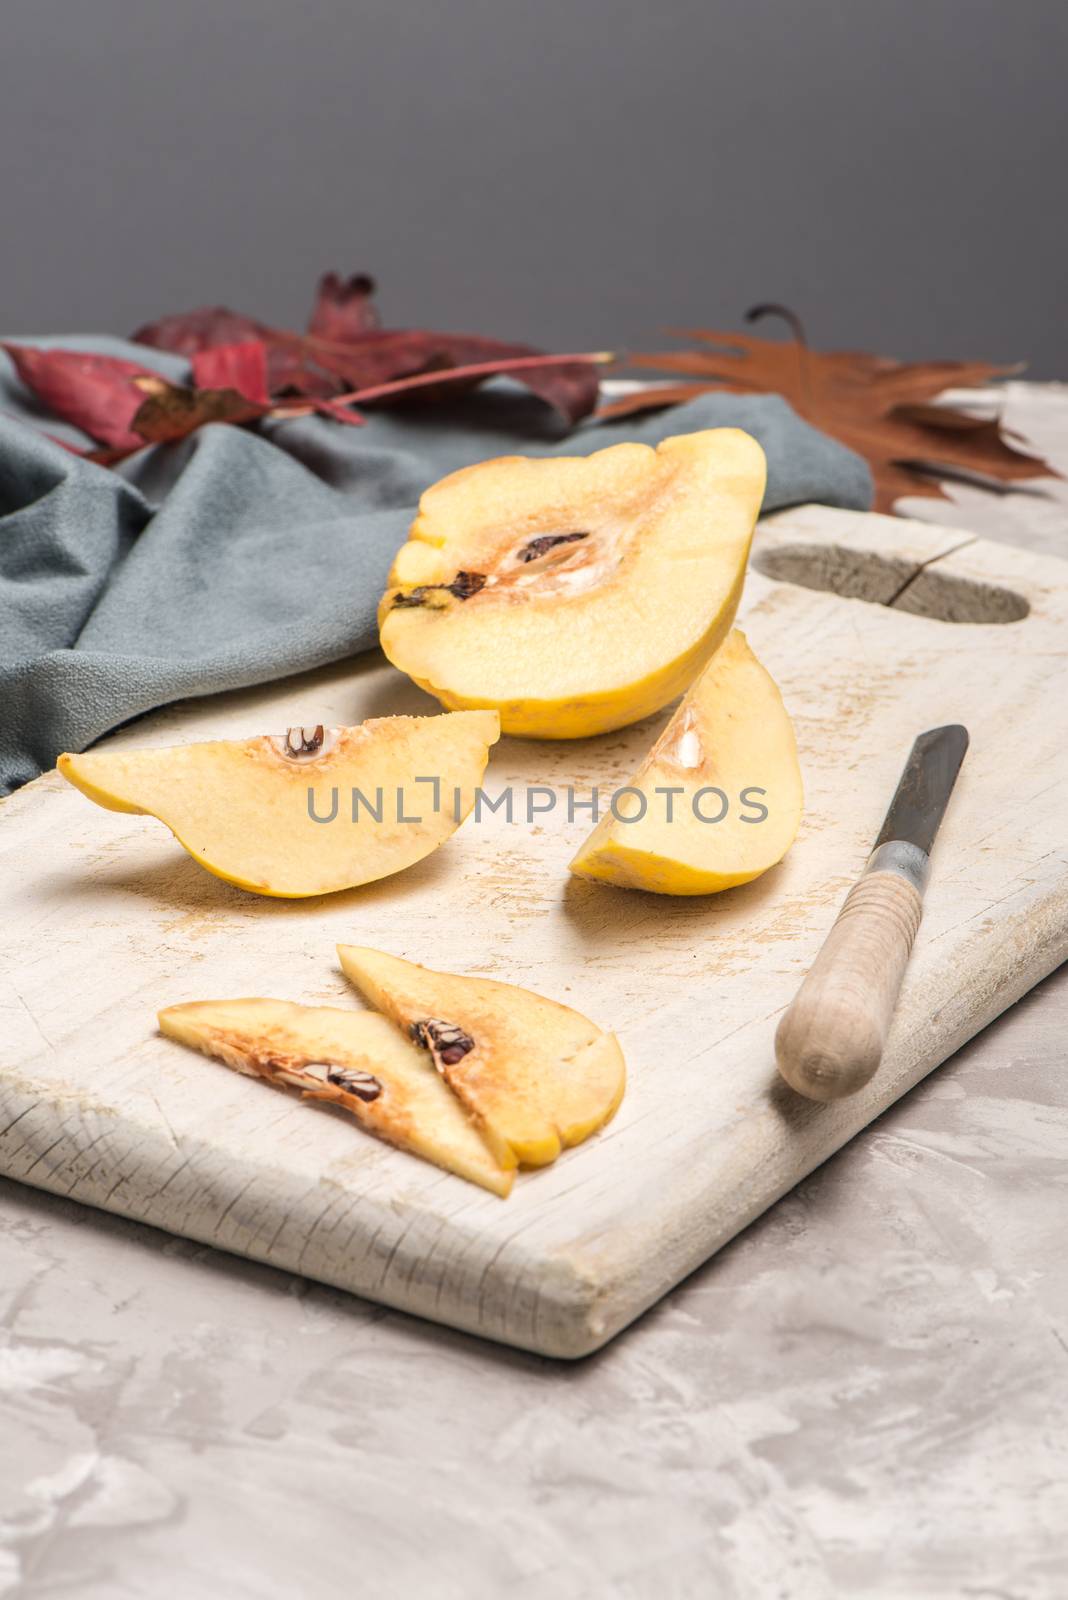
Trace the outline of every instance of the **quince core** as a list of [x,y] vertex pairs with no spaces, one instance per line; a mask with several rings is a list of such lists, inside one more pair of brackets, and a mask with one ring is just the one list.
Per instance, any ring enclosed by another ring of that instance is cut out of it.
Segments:
[[471,809],[500,725],[494,712],[475,712],[417,718],[404,716],[370,720],[354,727],[308,727],[242,741],[213,741],[176,747],[62,754],[57,767],[63,776],[97,804],[115,811],[150,814],[166,824],[195,861],[220,878],[253,892],[276,897],[304,897],[349,888],[388,876],[417,862],[446,841]]
[[621,886],[677,895],[710,894],[752,881],[782,859],[796,836],[802,813],[802,782],[792,724],[774,680],[753,654],[743,633],[734,629],[696,682],[628,785],[640,793],[620,798],[620,818],[606,813],[570,863],[573,874]]
[[448,707],[498,710],[504,733],[543,738],[577,738],[625,726],[660,709],[684,690],[726,636],[740,597],[751,538],[764,493],[766,466],[761,445],[741,430],[724,428],[671,437],[656,447],[624,442],[583,458],[499,458],[455,472],[425,492],[407,541],[395,558],[379,613],[381,644],[389,659]]
[[624,1062],[618,1042],[578,1012],[518,986],[488,979],[440,973],[372,949],[340,944],[338,953],[344,972],[371,1004],[391,1018],[417,1045],[470,1114],[499,1162],[539,1166],[554,1161],[563,1147],[578,1144],[609,1120],[619,1105],[625,1086]]
[[158,1013],[162,1033],[218,1059],[241,1073],[301,1091],[306,1098],[332,1103],[351,1114],[369,1132],[504,1197],[510,1192],[514,1175],[515,1160],[497,1161],[455,1096],[436,1073],[428,1069],[424,1052],[403,1038],[386,1018],[372,1013],[302,1005],[270,999],[253,998],[172,1005]]

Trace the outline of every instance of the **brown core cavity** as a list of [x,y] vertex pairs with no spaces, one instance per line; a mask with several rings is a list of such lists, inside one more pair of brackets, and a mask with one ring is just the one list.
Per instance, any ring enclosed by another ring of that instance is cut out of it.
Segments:
[[322,748],[325,738],[325,725],[316,725],[311,728],[296,727],[288,729],[286,735],[286,745],[288,753],[294,756],[314,755]]
[[445,611],[451,608],[451,600],[465,601],[487,589],[501,602],[524,602],[531,598],[566,598],[596,587],[608,580],[618,567],[632,536],[631,530],[601,529],[573,529],[558,533],[543,533],[517,542],[519,536],[501,537],[501,544],[494,552],[482,552],[488,570],[480,573],[461,569],[449,583],[424,584],[393,595],[392,608],[422,608]]
[[300,763],[311,761],[331,751],[337,745],[338,730],[319,724],[314,726],[298,726],[289,728],[283,736],[270,736],[270,743],[275,750],[288,761]]

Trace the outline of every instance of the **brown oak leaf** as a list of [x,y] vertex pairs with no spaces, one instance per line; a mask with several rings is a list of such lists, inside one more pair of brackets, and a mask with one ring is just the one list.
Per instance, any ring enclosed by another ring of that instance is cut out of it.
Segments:
[[946,361],[909,363],[858,351],[820,351],[809,347],[797,316],[780,305],[760,305],[747,312],[747,322],[772,314],[787,319],[794,338],[785,342],[717,330],[686,330],[678,336],[700,341],[700,348],[630,356],[631,365],[677,374],[683,381],[654,387],[623,396],[600,409],[598,416],[618,417],[653,408],[681,403],[707,391],[781,394],[805,420],[862,455],[871,467],[875,488],[874,510],[888,512],[902,496],[945,497],[940,478],[959,476],[999,490],[1003,484],[1057,474],[1042,458],[1024,452],[1007,437],[999,420],[979,418],[933,401],[947,388],[980,386],[1018,369],[977,362]]

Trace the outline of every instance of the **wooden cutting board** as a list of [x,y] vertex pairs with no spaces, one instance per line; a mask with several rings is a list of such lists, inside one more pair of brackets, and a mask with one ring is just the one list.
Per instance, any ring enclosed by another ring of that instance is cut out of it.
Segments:
[[[314,901],[283,902],[248,896],[196,868],[158,822],[99,811],[52,773],[16,794],[0,809],[3,888],[0,946],[0,1171],[12,1177],[480,1334],[550,1355],[575,1357],[602,1345],[1068,955],[1068,865],[1065,860],[1068,564],[920,523],[806,507],[763,523],[739,621],[781,687],[797,728],[808,799],[803,831],[784,865],[754,884],[708,900],[670,900],[571,880],[565,865],[590,822],[561,805],[531,826],[499,816],[468,823],[443,850],[394,880]],[[629,1067],[628,1095],[605,1133],[520,1182],[505,1202],[368,1138],[343,1118],[236,1075],[155,1034],[155,1010],[172,1001],[261,994],[350,1007],[359,1004],[336,967],[336,941],[373,945],[429,965],[523,983],[574,1005],[621,1036]],[[822,1107],[798,1099],[776,1079],[773,1032],[868,851],[915,733],[948,720],[967,724],[973,743],[937,847],[926,909],[884,1064],[874,1083],[852,1100]],[[437,707],[374,656],[276,685],[171,708],[109,741],[162,744]],[[611,788],[626,781],[667,714],[619,734],[559,746],[502,740],[486,783]]]

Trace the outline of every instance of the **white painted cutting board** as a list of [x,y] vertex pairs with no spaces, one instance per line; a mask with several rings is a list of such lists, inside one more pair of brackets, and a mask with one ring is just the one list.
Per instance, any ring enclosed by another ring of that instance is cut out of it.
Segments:
[[[565,865],[589,823],[559,810],[532,828],[496,817],[468,823],[442,851],[398,878],[326,899],[291,903],[248,896],[198,869],[155,821],[99,811],[52,773],[0,807],[3,890],[0,954],[0,1172],[498,1340],[553,1355],[578,1356],[605,1342],[1068,955],[1066,676],[1068,565],[928,525],[805,507],[761,526],[740,621],[781,687],[797,728],[807,791],[806,821],[786,864],[754,884],[708,900],[669,900],[570,880]],[[621,1036],[629,1067],[629,1093],[610,1129],[545,1170],[523,1176],[505,1202],[370,1139],[343,1118],[236,1075],[155,1035],[155,1010],[178,1000],[261,994],[346,1006],[359,1004],[336,968],[335,941],[365,943],[435,966],[522,983],[573,1004]],[[948,720],[967,724],[973,743],[937,847],[927,905],[884,1065],[873,1084],[852,1100],[825,1107],[801,1101],[776,1080],[773,1030],[866,856],[915,733]],[[437,707],[374,656],[269,687],[175,707],[113,738],[112,743],[168,743]],[[486,784],[623,784],[665,716],[618,734],[575,744],[501,742]],[[851,599],[767,577],[760,569],[813,578],[874,598]],[[1020,613],[1007,622],[943,622],[916,611],[992,616]]]

